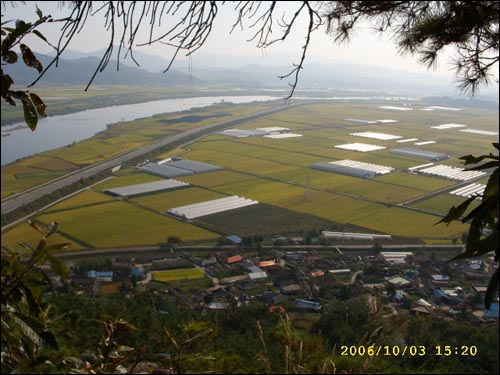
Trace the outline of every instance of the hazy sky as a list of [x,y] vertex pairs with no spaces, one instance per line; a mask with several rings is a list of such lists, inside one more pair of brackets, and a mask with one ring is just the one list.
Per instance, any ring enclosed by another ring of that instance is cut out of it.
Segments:
[[[332,61],[381,66],[388,68],[418,73],[423,72],[445,76],[452,78],[454,73],[450,71],[450,53],[440,58],[437,68],[429,70],[417,62],[416,56],[400,56],[394,43],[388,34],[382,36],[371,29],[367,26],[357,31],[349,44],[342,46],[334,45],[332,37],[327,35],[324,29],[320,29],[314,32],[306,63],[315,62],[325,62]],[[200,52],[214,54],[248,56],[251,63],[291,64],[298,61],[304,41],[306,26],[303,22],[290,36],[286,43],[279,43],[263,50],[256,47],[256,43],[247,41],[253,34],[252,30],[247,28],[251,23],[247,21],[244,30],[237,29],[230,35],[231,26],[234,22],[236,15],[233,3],[227,3],[221,7],[214,26],[212,34]],[[94,51],[104,48],[109,42],[109,32],[105,31],[103,18],[100,13],[89,20],[81,32],[74,38],[68,49],[86,52]],[[26,6],[21,4],[14,8],[7,6],[6,10],[2,9],[2,21],[20,18],[24,19],[35,18],[35,4],[37,4],[44,14],[50,14],[56,18],[68,13],[68,8],[63,8],[63,12],[60,11],[57,2],[27,2]],[[159,44],[140,50],[146,53],[158,55],[167,59],[171,56],[168,47]],[[54,24],[39,30],[54,44],[57,40],[61,24]],[[37,38],[34,37],[26,42],[33,50],[46,53],[51,49]],[[294,2],[279,2],[288,16],[295,10],[300,3]],[[196,53],[193,57],[194,62],[199,64]],[[147,40],[147,35],[143,34],[143,41]]]

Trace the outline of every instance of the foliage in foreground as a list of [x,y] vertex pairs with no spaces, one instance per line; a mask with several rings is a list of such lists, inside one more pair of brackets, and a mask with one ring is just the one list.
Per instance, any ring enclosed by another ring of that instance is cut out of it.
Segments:
[[30,225],[42,234],[42,238],[35,249],[25,242],[21,244],[29,251],[30,255],[24,256],[13,250],[3,246],[1,250],[1,318],[2,374],[5,368],[14,369],[21,363],[28,360],[35,363],[39,360],[38,355],[40,349],[46,348],[57,349],[58,345],[56,338],[47,326],[48,306],[44,299],[44,289],[51,286],[51,281],[47,274],[39,267],[49,261],[53,272],[63,280],[67,277],[67,268],[64,262],[52,254],[55,251],[67,247],[69,243],[64,243],[47,246],[47,238],[55,234],[58,227],[57,221],[48,226],[29,221]]
[[[491,252],[495,253],[494,260],[498,263],[499,257],[499,159],[499,155],[488,154],[477,157],[470,155],[459,158],[465,161],[465,165],[474,165],[467,170],[479,170],[494,169],[488,180],[485,190],[481,197],[481,204],[463,217],[470,204],[479,197],[475,195],[469,198],[457,207],[452,207],[448,213],[440,222],[444,222],[448,224],[454,220],[459,220],[463,223],[470,223],[465,252],[452,259],[452,260],[482,256]],[[499,270],[498,266],[489,283],[485,299],[485,307],[489,309],[499,285]],[[498,143],[492,144],[498,151],[499,147]]]

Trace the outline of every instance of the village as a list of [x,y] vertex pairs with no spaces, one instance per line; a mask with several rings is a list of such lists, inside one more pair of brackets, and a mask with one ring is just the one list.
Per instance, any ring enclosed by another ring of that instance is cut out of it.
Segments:
[[303,237],[275,238],[277,246],[268,247],[243,245],[240,237],[230,236],[228,240],[232,245],[204,251],[202,256],[173,245],[165,247],[163,253],[130,257],[112,257],[101,262],[80,262],[66,261],[71,271],[69,283],[63,284],[57,277],[52,276],[53,283],[62,290],[102,298],[115,295],[131,298],[147,289],[168,296],[179,308],[220,310],[253,304],[267,305],[270,312],[320,313],[323,305],[334,300],[346,301],[352,298],[364,296],[372,312],[388,317],[399,314],[425,315],[443,319],[457,318],[480,322],[497,321],[499,316],[498,291],[489,310],[483,306],[488,283],[494,271],[493,256],[474,259],[450,261],[451,257],[439,255],[439,251],[425,252],[420,249],[413,251],[389,251],[377,242],[368,250],[351,252],[336,246],[300,246],[305,242]]

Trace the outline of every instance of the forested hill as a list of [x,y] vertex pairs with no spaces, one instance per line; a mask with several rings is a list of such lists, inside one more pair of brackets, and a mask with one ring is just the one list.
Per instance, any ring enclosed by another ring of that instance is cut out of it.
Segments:
[[[104,71],[98,73],[93,83],[98,84],[143,85],[167,86],[176,85],[199,84],[204,82],[193,76],[170,69],[167,73],[151,73],[138,68],[120,64],[118,72],[116,68],[116,61],[111,61]],[[99,65],[100,59],[96,57],[85,57],[78,59],[70,60],[60,59],[57,67],[53,66],[42,78],[38,83],[45,85],[87,85]],[[30,85],[38,76],[38,72],[34,69],[29,69],[22,62],[1,67],[6,73],[10,75],[15,83],[21,85]],[[53,57],[37,53],[36,56],[45,68],[52,61]],[[22,60],[22,56],[18,56],[18,61]]]

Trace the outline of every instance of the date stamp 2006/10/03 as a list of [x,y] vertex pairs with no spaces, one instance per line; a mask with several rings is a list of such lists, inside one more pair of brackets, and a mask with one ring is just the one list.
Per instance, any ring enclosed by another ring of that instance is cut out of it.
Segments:
[[469,346],[465,345],[459,346],[439,345],[429,348],[425,346],[411,345],[400,346],[396,345],[374,345],[368,346],[358,345],[344,346],[346,345],[340,347],[340,354],[343,356],[424,356],[428,355],[443,356],[476,356],[478,351],[477,347],[473,345]]

